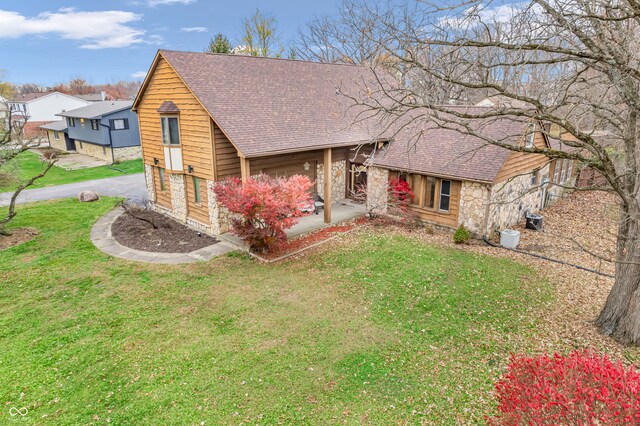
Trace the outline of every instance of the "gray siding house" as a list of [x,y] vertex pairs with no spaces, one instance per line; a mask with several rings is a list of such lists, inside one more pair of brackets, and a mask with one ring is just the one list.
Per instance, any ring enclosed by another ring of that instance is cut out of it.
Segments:
[[132,101],[102,101],[84,107],[56,114],[66,121],[65,138],[65,143],[55,147],[61,149],[83,153],[110,162],[115,162],[137,158],[141,158],[140,140],[137,115],[131,111]]

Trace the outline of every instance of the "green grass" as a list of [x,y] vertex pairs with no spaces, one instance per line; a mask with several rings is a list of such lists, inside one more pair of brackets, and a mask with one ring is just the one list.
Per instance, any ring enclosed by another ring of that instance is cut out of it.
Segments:
[[12,227],[34,226],[42,232],[34,241],[0,252],[0,423],[15,421],[7,412],[12,407],[28,407],[29,413],[19,423],[63,425],[109,422],[114,425],[149,424],[328,424],[477,423],[492,409],[492,382],[501,374],[510,351],[522,350],[518,341],[535,335],[537,308],[550,301],[550,288],[528,268],[510,261],[439,248],[399,236],[361,235],[348,244],[292,262],[264,266],[238,253],[199,264],[175,266],[149,265],[111,258],[95,249],[89,239],[89,230],[96,219],[111,209],[117,200],[104,198],[94,204],[67,200],[22,207]]
[[[119,176],[126,174],[143,173],[143,167],[141,159],[125,161],[114,166],[117,170],[112,169],[108,166],[103,166],[69,171],[59,167],[55,166],[42,178],[38,180],[29,188],[38,188],[103,178]],[[0,183],[0,192],[14,190],[17,186],[18,182],[24,181],[35,175],[39,174],[45,167],[47,163],[43,163],[38,155],[29,151],[25,151],[0,170],[12,175],[15,178],[13,182],[9,182],[3,186]]]

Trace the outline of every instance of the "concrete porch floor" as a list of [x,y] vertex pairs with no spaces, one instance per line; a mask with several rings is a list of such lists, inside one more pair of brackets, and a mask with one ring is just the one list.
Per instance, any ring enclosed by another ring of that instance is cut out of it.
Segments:
[[[365,204],[354,202],[348,199],[332,203],[331,216],[331,224],[324,224],[324,218],[323,211],[319,209],[319,214],[313,214],[302,217],[297,224],[290,229],[286,231],[287,237],[290,239],[305,234],[313,232],[340,222],[364,216],[367,212]],[[220,238],[234,244],[239,247],[245,247],[244,241],[229,232],[221,235]]]

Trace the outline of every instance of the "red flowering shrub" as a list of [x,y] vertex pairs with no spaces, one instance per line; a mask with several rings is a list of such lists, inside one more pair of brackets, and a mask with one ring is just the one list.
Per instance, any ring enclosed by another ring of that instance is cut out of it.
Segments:
[[310,196],[307,191],[313,186],[311,180],[305,176],[295,175],[288,178],[274,178],[263,174],[256,178],[249,178],[244,185],[239,178],[230,178],[216,184],[213,189],[218,201],[231,212],[235,214],[231,221],[232,231],[248,243],[252,250],[266,251],[279,242],[286,240],[285,230],[290,228],[297,223],[298,217],[302,215],[301,208],[310,203]]
[[414,200],[415,196],[408,183],[404,179],[396,178],[389,181],[389,191],[393,201],[397,202],[399,204],[403,204],[408,205]]
[[640,374],[632,367],[626,369],[620,362],[614,363],[607,358],[587,351],[574,351],[566,356],[556,354],[531,357],[512,355],[507,371],[496,384],[499,414],[486,420],[492,425],[528,425],[551,424],[591,425],[596,424],[607,425],[640,424]]

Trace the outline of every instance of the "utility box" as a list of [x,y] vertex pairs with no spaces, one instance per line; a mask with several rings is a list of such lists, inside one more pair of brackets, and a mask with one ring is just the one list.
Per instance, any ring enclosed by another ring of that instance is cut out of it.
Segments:
[[500,232],[500,242],[501,246],[514,249],[518,247],[520,236],[520,232],[516,230],[511,230],[507,229]]
[[526,228],[528,229],[537,230],[541,230],[542,228],[543,222],[543,218],[540,214],[530,213],[526,215]]

